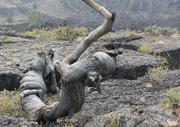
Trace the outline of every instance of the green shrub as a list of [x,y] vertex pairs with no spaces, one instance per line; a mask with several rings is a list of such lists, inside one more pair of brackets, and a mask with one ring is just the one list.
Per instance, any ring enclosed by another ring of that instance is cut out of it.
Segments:
[[42,30],[37,31],[40,33],[36,35],[36,38],[40,40],[48,40],[48,39],[50,35],[50,31],[45,31],[43,27]]
[[5,41],[14,41],[12,39],[8,39]]
[[30,36],[34,36],[35,34],[35,32],[31,31],[29,31],[28,34]]
[[155,42],[163,39],[165,37],[163,36],[148,36],[146,37],[149,43]]
[[126,123],[126,120],[122,117],[115,118],[113,117],[111,119],[110,117],[107,121],[103,121],[109,126],[107,127],[120,127]]
[[166,36],[170,36],[176,33],[178,33],[177,29],[176,28],[174,29],[168,27],[166,28],[162,28],[158,26],[154,25],[154,26],[149,27],[145,29],[145,31],[148,36],[163,36],[161,35]]
[[126,35],[128,37],[140,37],[140,35],[134,32],[131,32]]
[[9,37],[8,36],[4,36],[3,39],[3,40],[7,40]]
[[145,74],[149,76],[151,80],[159,81],[160,80],[163,78],[165,78],[168,71],[169,66],[164,64],[162,64],[158,67],[154,67],[148,70],[149,71]]
[[73,40],[77,37],[79,36],[83,36],[83,34],[82,34],[85,29],[84,27],[76,28],[77,27],[73,28],[73,29],[68,26],[64,27],[59,26],[55,31],[55,37],[56,35],[55,40]]
[[137,49],[137,51],[142,53],[145,54],[150,54],[152,51],[151,46],[149,44],[145,43],[141,46],[141,47]]
[[26,117],[25,113],[22,110],[22,108],[20,104],[20,92],[17,90],[10,92],[11,91],[4,90],[0,95],[0,114],[3,115],[15,115],[22,116]]
[[162,59],[164,62],[168,62],[167,56],[165,57],[164,57],[159,54],[160,55],[156,54],[158,55],[154,54],[153,55],[154,57],[158,57]]
[[126,30],[128,33],[125,35],[128,37],[139,37],[144,35],[145,34],[140,32],[142,31],[138,30],[139,31],[133,30],[131,31],[128,27]]
[[170,90],[166,90],[166,97],[161,103],[161,105],[167,108],[174,109],[179,108],[180,106],[180,91],[179,90],[175,90],[172,88],[168,89]]
[[111,37],[109,33],[108,33],[103,36],[105,36],[105,40],[109,42],[111,42]]
[[13,20],[9,13],[8,14],[7,18],[6,16],[6,20],[8,23],[12,23],[13,21]]
[[[34,36],[35,34],[39,32],[39,30],[37,29],[33,29],[33,31],[28,31],[28,35],[30,36]],[[41,30],[40,31],[41,33]]]
[[28,35],[31,36],[35,36],[37,39],[42,40],[49,40],[50,35],[50,31],[45,31],[43,27],[42,30],[37,29],[33,29],[33,31],[28,31]]
[[11,38],[10,40],[8,36],[4,36],[3,39],[5,41],[13,41]]

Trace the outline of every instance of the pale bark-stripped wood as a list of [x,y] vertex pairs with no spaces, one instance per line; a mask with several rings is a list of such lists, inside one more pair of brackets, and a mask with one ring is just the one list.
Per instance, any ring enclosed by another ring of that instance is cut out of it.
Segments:
[[[73,71],[74,72],[73,69],[77,67],[74,67],[78,65],[74,64],[73,63],[77,61],[77,60],[84,51],[94,42],[100,37],[105,34],[111,31],[112,30],[112,26],[115,19],[115,13],[110,13],[103,7],[94,2],[95,1],[89,0],[81,0],[90,6],[92,8],[101,14],[105,19],[101,26],[100,26],[89,34],[73,51],[73,52],[66,57],[62,62],[56,62],[58,67],[57,67],[59,72],[61,73],[62,78],[66,80],[66,82],[71,82],[71,78],[67,78],[67,77],[71,77],[73,73],[70,73]],[[84,73],[87,73],[85,70]],[[80,80],[78,77],[77,80]],[[71,71],[67,71],[67,70],[71,70]],[[80,65],[79,67],[81,67]],[[84,69],[83,67],[82,69]],[[81,76],[80,78],[82,78]]]
[[[115,63],[113,59],[108,55],[106,53],[98,52],[93,55],[89,56],[89,58],[77,61],[81,54],[95,41],[100,37],[105,34],[111,31],[113,23],[115,19],[115,13],[109,13],[104,7],[100,6],[92,0],[81,0],[101,14],[105,19],[101,26],[100,26],[89,34],[73,51],[73,52],[66,57],[62,62],[56,61],[56,65],[55,65],[57,69],[60,73],[62,78],[61,81],[62,88],[61,86],[59,97],[59,101],[54,103],[51,105],[45,105],[40,98],[41,94],[46,90],[44,86],[45,82],[41,81],[46,77],[49,77],[47,79],[51,81],[47,83],[54,83],[55,79],[54,69],[51,64],[47,65],[42,62],[43,67],[38,70],[39,65],[37,62],[37,68],[32,68],[32,72],[33,76],[37,71],[39,76],[43,76],[36,81],[37,87],[33,83],[32,89],[28,81],[32,81],[27,73],[27,78],[22,79],[22,83],[20,87],[21,89],[21,104],[26,113],[28,113],[30,120],[37,120],[35,121],[44,120],[54,120],[60,117],[67,116],[72,117],[73,114],[79,111],[82,107],[85,100],[85,95],[84,88],[86,84],[85,80],[87,76],[88,71],[95,70],[99,72],[99,76],[97,82],[99,83],[92,84],[89,86],[97,86],[98,91],[101,92],[100,85],[100,78],[99,77],[110,74],[115,70]],[[56,85],[50,84],[50,90],[55,89]],[[50,59],[49,63],[53,63]],[[89,81],[92,83],[95,81]],[[47,74],[48,76],[46,76],[46,72]],[[41,89],[42,86],[42,91]]]

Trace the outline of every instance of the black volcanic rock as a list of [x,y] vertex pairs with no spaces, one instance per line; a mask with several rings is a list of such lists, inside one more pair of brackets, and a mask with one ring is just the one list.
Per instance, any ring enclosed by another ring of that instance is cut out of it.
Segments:
[[168,64],[161,59],[162,58],[155,57],[151,55],[139,53],[139,52],[131,50],[122,50],[123,53],[122,54],[117,56],[116,59],[116,69],[114,73],[112,74],[112,78],[121,79],[129,79],[134,80],[132,79],[137,79],[137,77],[139,77],[143,76],[147,73],[149,69],[153,67],[157,67],[161,65],[162,64]]
[[[106,39],[105,42],[96,42],[84,52],[80,59],[84,58],[88,55],[98,51],[108,52],[109,54],[113,55],[116,62],[116,69],[114,73],[102,81],[102,94],[97,93],[96,91],[92,91],[91,88],[85,88],[86,96],[86,100],[81,111],[75,114],[74,118],[82,117],[85,114],[89,116],[82,119],[82,121],[75,120],[72,124],[87,126],[93,125],[102,126],[107,126],[110,120],[115,120],[115,123],[127,126],[133,125],[138,127],[145,126],[155,127],[168,125],[168,120],[172,121],[176,121],[180,124],[178,120],[178,113],[175,111],[160,107],[159,104],[166,96],[166,90],[171,86],[178,89],[180,85],[179,77],[180,75],[180,70],[173,70],[167,73],[165,77],[156,82],[152,80],[145,74],[149,68],[157,67],[162,63],[168,64],[160,58],[150,55],[137,52],[137,50],[147,38],[137,38],[126,41],[126,32],[120,31],[112,34],[111,39],[116,41],[108,42]],[[24,74],[29,70],[29,66],[31,62],[36,56],[38,52],[46,51],[51,48],[55,53],[54,60],[62,61],[79,43],[75,41],[42,41],[31,39],[22,38],[21,36],[15,37],[9,37],[10,39],[17,40],[10,43],[2,44],[0,47],[0,90],[6,89],[8,90],[12,90],[19,87],[19,82]],[[152,46],[152,52],[167,52],[167,54],[171,54],[168,58],[170,64],[173,65],[178,65],[179,38],[175,38],[174,41],[170,38],[166,38],[168,41],[163,45],[158,45],[158,42],[153,42],[149,44]],[[38,126],[38,122],[27,121],[21,117],[13,116],[0,116],[0,126],[34,126]],[[53,121],[47,121],[41,124],[60,125],[60,123]],[[170,59],[174,59],[175,57],[178,63],[170,62]],[[60,77],[58,72],[56,71],[57,83]],[[2,35],[0,38],[0,42],[4,41]],[[123,52],[119,54],[114,54],[118,51]],[[171,115],[166,113],[171,112]]]

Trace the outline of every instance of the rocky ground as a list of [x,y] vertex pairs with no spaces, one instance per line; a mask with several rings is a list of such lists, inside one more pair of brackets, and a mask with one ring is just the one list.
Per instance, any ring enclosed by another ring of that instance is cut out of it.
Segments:
[[[126,37],[127,31],[120,30],[110,34],[110,38],[104,37],[101,38],[90,47],[84,54],[88,53],[92,53],[96,51],[102,51],[106,52],[114,50],[120,50],[124,53],[118,55],[116,58],[116,69],[113,74],[105,78],[102,82],[102,94],[100,94],[95,91],[91,93],[91,88],[86,88],[86,100],[82,109],[79,113],[76,113],[71,121],[77,126],[81,126],[90,127],[88,126],[105,127],[108,125],[114,126],[133,127],[161,127],[180,126],[179,113],[178,111],[165,108],[162,107],[160,103],[166,98],[166,89],[173,87],[177,90],[179,90],[180,82],[179,78],[180,74],[180,70],[178,70],[180,62],[180,37],[173,38],[169,37],[164,38],[163,43],[159,43],[159,41],[155,41],[150,43],[152,50],[151,54],[158,54],[168,59],[165,63],[161,58],[148,54],[144,54],[136,51],[142,44],[147,41],[145,37]],[[5,41],[3,33],[4,29],[0,29],[0,88],[1,92],[3,89],[12,90],[15,88],[19,88],[19,82],[24,74],[29,70],[29,66],[31,62],[36,56],[37,52],[42,51],[46,51],[51,48],[55,53],[54,60],[58,60],[60,61],[72,51],[79,42],[77,41],[57,41],[53,40],[43,41],[37,40],[29,36],[25,36],[17,33],[11,30],[7,30],[9,38],[13,41]],[[0,116],[0,126],[13,126],[20,127],[22,126],[35,127],[40,125],[36,122],[29,121],[24,118],[16,116]],[[171,71],[166,72],[166,76],[161,78],[157,81],[153,80],[148,76],[146,74],[150,68],[157,67],[162,64],[170,65]],[[46,123],[46,126],[60,126],[58,119],[58,123],[52,122]],[[56,74],[57,80],[59,80],[60,76]],[[82,119],[76,119],[82,116]]]

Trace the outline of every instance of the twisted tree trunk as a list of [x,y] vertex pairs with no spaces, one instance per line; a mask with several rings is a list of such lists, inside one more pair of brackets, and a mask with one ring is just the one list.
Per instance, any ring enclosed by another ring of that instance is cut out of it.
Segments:
[[[101,92],[100,88],[100,84],[101,76],[108,75],[112,73],[115,69],[115,63],[113,59],[108,55],[106,53],[98,52],[86,59],[81,60],[77,61],[81,54],[94,42],[100,37],[105,34],[111,31],[113,23],[115,19],[115,13],[109,13],[104,7],[100,6],[91,0],[81,0],[98,12],[103,16],[104,16],[105,20],[102,25],[93,31],[75,48],[73,52],[66,57],[62,62],[56,61],[55,64],[56,69],[60,72],[61,76],[61,87],[59,97],[59,101],[49,106],[44,104],[41,99],[41,95],[46,91],[44,86],[44,82],[42,81],[44,72],[49,72],[47,73],[51,75],[48,79],[51,88],[55,89],[56,85],[54,82],[54,70],[50,64],[46,64],[41,62],[44,67],[40,68],[38,64],[38,67],[32,69],[34,75],[40,76],[36,83],[32,84],[33,88],[29,87],[28,83],[24,84],[27,80],[26,79],[27,74],[22,80],[22,83],[20,87],[21,93],[21,104],[23,108],[28,114],[30,119],[39,121],[40,120],[54,120],[60,117],[67,116],[72,117],[73,114],[79,111],[82,107],[85,100],[85,95],[84,88],[87,84],[87,86],[92,86],[97,87],[99,93]],[[47,71],[47,66],[51,66],[51,70]],[[34,84],[39,85],[36,89]],[[93,71],[93,73],[89,74],[90,71]],[[40,57],[39,61],[40,59],[45,59]]]

